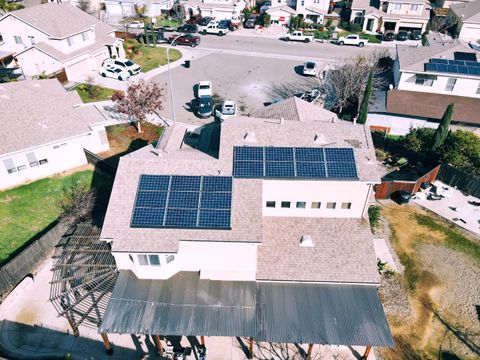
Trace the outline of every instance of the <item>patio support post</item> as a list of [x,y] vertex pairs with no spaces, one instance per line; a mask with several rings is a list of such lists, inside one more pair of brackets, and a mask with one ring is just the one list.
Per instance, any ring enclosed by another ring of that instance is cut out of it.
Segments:
[[253,337],[250,337],[249,340],[249,346],[248,359],[253,359]]
[[371,346],[367,346],[364,354],[362,357],[362,359],[367,359],[371,350]]
[[204,336],[200,336],[200,342],[201,346],[205,347],[205,340]]
[[153,335],[154,341],[157,348],[158,353],[161,358],[163,355],[163,347],[161,343],[160,336],[158,335]]
[[313,345],[311,342],[308,346],[307,355],[307,360],[311,360],[312,359],[312,355]]
[[109,355],[109,356],[113,354],[113,349],[106,333],[101,333],[101,335],[106,351],[107,355]]
[[71,317],[69,313],[68,314],[67,312],[66,317],[72,329],[73,333],[74,336],[77,337],[79,336],[79,330],[74,321]]

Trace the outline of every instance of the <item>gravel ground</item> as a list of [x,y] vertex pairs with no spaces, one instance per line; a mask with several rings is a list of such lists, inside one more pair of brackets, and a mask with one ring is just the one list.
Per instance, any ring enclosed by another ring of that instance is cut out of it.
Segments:
[[467,255],[441,246],[429,245],[423,245],[419,247],[420,254],[424,268],[428,269],[440,279],[445,286],[445,291],[440,292],[437,296],[441,299],[434,299],[435,303],[442,304],[441,311],[450,315],[452,319],[456,319],[456,322],[468,324],[471,329],[480,329],[480,324],[476,308],[480,303],[480,267],[471,260]]
[[403,285],[402,280],[400,275],[397,275],[388,279],[388,278],[383,277],[379,289],[379,295],[384,309],[387,315],[401,318],[403,321],[408,322],[412,318],[413,312],[407,297],[407,291]]

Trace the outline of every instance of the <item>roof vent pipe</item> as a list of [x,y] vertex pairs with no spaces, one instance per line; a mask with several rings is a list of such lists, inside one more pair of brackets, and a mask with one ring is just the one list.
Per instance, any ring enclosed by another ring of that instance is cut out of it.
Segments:
[[284,123],[284,119],[282,116],[280,119],[280,124],[283,124]]
[[300,240],[300,244],[298,244],[302,247],[314,247],[314,245],[312,239],[310,235],[303,235]]

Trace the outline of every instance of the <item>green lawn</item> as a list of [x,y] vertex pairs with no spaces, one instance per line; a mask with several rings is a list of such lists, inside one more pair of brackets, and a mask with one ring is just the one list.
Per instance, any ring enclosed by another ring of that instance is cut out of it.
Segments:
[[73,181],[77,181],[82,183],[89,187],[91,183],[93,175],[93,171],[88,170],[75,173],[71,175],[62,177],[55,177],[44,179],[22,186],[13,189],[0,192],[0,263],[16,250],[58,218],[61,213],[60,209],[57,205],[63,187]]
[[[140,53],[133,56],[132,60],[140,66],[143,72],[147,72],[153,69],[163,65],[167,64],[166,48],[161,47],[157,47],[139,46]],[[170,62],[180,59],[182,56],[181,52],[175,49],[170,49],[169,54]]]
[[181,25],[177,20],[173,19],[163,19],[159,21],[154,25],[159,26],[166,26],[177,27]]
[[[75,89],[84,103],[92,102],[109,100],[115,91],[114,89],[107,88],[95,85],[83,84],[79,84]],[[90,93],[87,90],[89,85],[95,89],[93,90],[99,93],[95,97],[91,97]]]

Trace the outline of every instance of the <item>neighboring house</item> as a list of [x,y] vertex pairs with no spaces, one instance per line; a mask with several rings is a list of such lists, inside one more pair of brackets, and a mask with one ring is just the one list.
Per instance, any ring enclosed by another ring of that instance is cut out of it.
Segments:
[[212,17],[218,20],[226,19],[227,20],[238,20],[241,18],[242,12],[246,5],[246,2],[242,0],[226,0],[222,1],[218,0],[206,0],[202,1],[198,0],[181,0],[180,4],[184,5],[187,18],[196,15],[207,16]]
[[265,12],[269,15],[271,19],[270,23],[272,24],[289,26],[290,24],[290,20],[292,16],[296,16],[296,11],[294,10],[290,7],[286,5],[282,5],[278,6],[274,6],[270,8]]
[[298,15],[303,18],[305,22],[316,23],[323,23],[324,16],[328,14],[330,3],[330,1],[326,0],[297,0],[296,5],[296,10]]
[[387,1],[381,0],[352,0],[351,9],[350,22],[361,25],[364,32],[371,33],[382,33],[390,30],[396,33],[400,30],[405,30],[410,31],[415,30],[419,30],[423,33],[430,18],[430,4],[423,0],[391,0]]
[[436,127],[448,104],[455,103],[453,122],[458,125],[475,131],[480,124],[480,63],[475,52],[459,42],[439,44],[423,47],[397,46],[397,57],[393,66],[394,88],[386,93],[385,108],[369,114],[368,121],[369,126],[381,127],[394,134],[406,134],[411,127]]
[[8,13],[0,19],[0,34],[3,41],[0,45],[0,51],[7,51],[12,53],[17,65],[21,67],[26,76],[36,76],[44,73],[48,75],[64,70],[69,81],[84,79],[90,72],[98,70],[105,59],[114,56],[124,57],[124,51],[121,40],[115,37],[115,29],[111,27],[76,7],[68,4],[47,3]]
[[110,17],[117,18],[130,17],[136,15],[135,9],[135,5],[140,6],[146,6],[146,11],[144,15],[150,17],[155,17],[168,12],[172,8],[175,1],[173,0],[104,0],[105,10]]
[[0,84],[0,101],[2,132],[2,140],[0,144],[0,189],[11,187],[41,178],[53,175],[87,163],[83,148],[95,153],[109,150],[109,146],[104,124],[106,119],[92,106],[78,106],[82,101],[75,91],[67,92],[56,79],[13,82]]
[[292,101],[287,119],[237,117],[200,132],[199,141],[217,149],[218,156],[212,156],[188,145],[188,130],[182,123],[169,128],[156,147],[147,146],[120,159],[101,235],[101,240],[109,242],[120,273],[99,330],[105,333],[248,337],[261,341],[371,346],[392,346],[393,342],[377,291],[380,282],[371,232],[366,216],[374,185],[380,183],[382,171],[375,159],[375,152],[370,134],[363,126],[345,122],[331,123],[330,118],[315,117],[298,109]]
[[468,41],[476,41],[480,39],[480,0],[466,3],[451,5],[450,7],[448,16],[453,20],[456,25],[453,34],[455,38],[459,38]]

